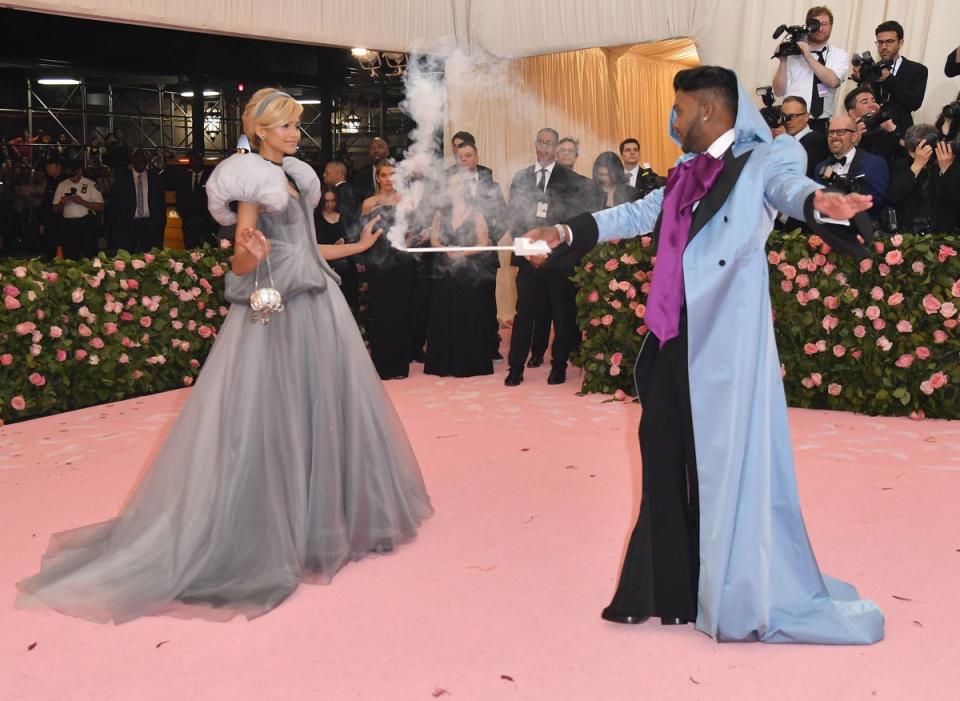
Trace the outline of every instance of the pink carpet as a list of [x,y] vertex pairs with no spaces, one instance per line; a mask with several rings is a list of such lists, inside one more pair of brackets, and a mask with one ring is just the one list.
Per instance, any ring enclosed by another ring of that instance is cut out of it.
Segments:
[[35,571],[51,532],[112,517],[190,390],[182,390],[0,428],[0,700],[18,699],[452,699],[939,699],[958,698],[960,677],[960,539],[956,506],[960,491],[960,423],[877,418],[803,410],[791,411],[802,499],[808,529],[823,570],[854,583],[886,611],[887,639],[876,646],[840,648],[717,643],[689,627],[616,626],[598,616],[612,593],[623,547],[638,506],[639,461],[635,433],[640,408],[576,394],[576,378],[558,388],[545,385],[546,368],[528,372],[520,388],[504,388],[502,365],[495,376],[468,380],[444,380],[423,376],[418,365],[410,379],[387,384],[419,456],[436,511],[415,542],[392,555],[348,565],[329,586],[303,586],[277,610],[252,622],[217,623],[156,617],[121,625],[97,625],[51,613],[13,609],[15,581]]

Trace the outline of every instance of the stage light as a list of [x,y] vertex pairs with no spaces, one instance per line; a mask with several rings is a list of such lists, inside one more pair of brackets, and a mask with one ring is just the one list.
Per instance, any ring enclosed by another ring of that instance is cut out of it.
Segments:
[[[214,90],[203,90],[203,97],[209,97],[218,96],[220,93]],[[194,91],[185,91],[179,94],[183,97],[194,97]]]
[[314,105],[321,104],[321,100],[317,99],[298,99],[297,102],[302,105]]
[[351,134],[359,133],[361,120],[359,116],[353,110],[351,113],[343,119],[342,132],[345,133],[353,133]]
[[361,48],[357,47],[351,49],[352,55],[357,58],[366,57],[369,52],[369,50],[365,48]]
[[81,84],[79,80],[71,78],[42,78],[37,81],[40,85],[76,85]]
[[243,83],[239,83],[237,87],[238,92],[243,92],[245,87]]

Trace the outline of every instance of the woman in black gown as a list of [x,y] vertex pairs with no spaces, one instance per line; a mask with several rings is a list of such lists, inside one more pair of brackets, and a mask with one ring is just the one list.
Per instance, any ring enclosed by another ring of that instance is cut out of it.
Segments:
[[[339,209],[339,197],[334,189],[325,187],[322,194],[321,205],[315,212],[316,236],[318,244],[327,245],[336,245],[343,244],[346,236],[344,221]],[[330,265],[341,278],[340,288],[352,311],[356,314],[359,305],[357,271],[352,258],[342,258],[330,262]]]
[[[494,253],[477,251],[437,254],[432,292],[425,373],[443,376],[468,377],[493,373],[489,320],[495,303],[496,258]],[[447,190],[448,204],[434,216],[431,240],[433,246],[489,246],[488,228],[483,215],[471,204],[467,204],[463,196],[461,175],[455,173],[450,176]]]
[[[383,235],[365,254],[365,266],[368,289],[369,321],[367,330],[372,360],[381,379],[402,379],[408,376],[412,353],[410,334],[412,319],[412,305],[417,278],[417,262],[412,255],[396,250]],[[394,223],[396,208],[401,196],[392,183],[396,167],[393,162],[384,160],[375,167],[379,191],[364,201],[361,210],[363,224],[373,217],[381,216],[380,227],[387,233]]]

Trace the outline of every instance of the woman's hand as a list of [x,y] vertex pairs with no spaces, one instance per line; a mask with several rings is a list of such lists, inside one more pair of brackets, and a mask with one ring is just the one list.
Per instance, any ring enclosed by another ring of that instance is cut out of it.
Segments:
[[244,249],[258,261],[263,260],[269,253],[271,246],[270,241],[266,238],[262,232],[256,229],[247,228],[237,232],[236,241],[237,246]]
[[379,239],[383,232],[382,228],[374,228],[381,218],[378,214],[365,224],[361,231],[358,243],[362,252],[368,249]]
[[949,143],[942,141],[938,141],[937,143],[935,152],[939,167],[940,173],[943,174],[950,168],[955,159],[955,155]]

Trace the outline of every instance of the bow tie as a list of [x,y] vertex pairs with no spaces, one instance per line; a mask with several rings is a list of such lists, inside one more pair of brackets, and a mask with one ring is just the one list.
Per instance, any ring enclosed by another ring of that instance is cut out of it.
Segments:
[[827,165],[836,165],[845,166],[847,162],[846,157],[832,157]]

